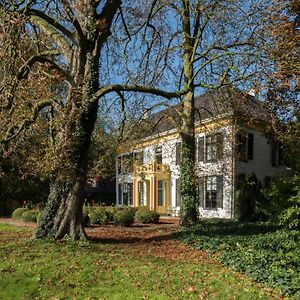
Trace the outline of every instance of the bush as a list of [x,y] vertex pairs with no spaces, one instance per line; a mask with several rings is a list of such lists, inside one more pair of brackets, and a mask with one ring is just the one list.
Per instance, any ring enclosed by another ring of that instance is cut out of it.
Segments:
[[130,209],[124,209],[117,211],[114,216],[114,222],[116,225],[125,226],[127,226],[126,227],[131,225],[134,223],[135,211]]
[[41,211],[37,214],[36,218],[36,222],[39,223],[40,223],[44,215],[44,213],[45,212]]
[[136,212],[135,217],[135,221],[138,222],[145,224],[152,223],[158,223],[159,221],[160,216],[157,212],[148,210],[149,209],[140,209]]
[[300,229],[300,190],[299,188],[298,194],[295,196],[290,197],[287,201],[289,206],[282,210],[282,211],[279,215],[279,221],[280,225],[282,225],[291,229]]
[[109,216],[107,212],[106,211],[105,207],[98,207],[90,211],[89,215],[90,223],[92,224],[96,224],[103,225],[108,223],[109,221]]
[[105,209],[108,215],[109,222],[113,222],[114,220],[114,216],[117,211],[121,209],[120,208],[112,206],[107,206]]
[[19,219],[19,220],[21,219],[24,212],[28,211],[28,209],[26,208],[18,208],[14,210],[12,214],[12,218],[15,219]]
[[37,216],[39,213],[39,211],[33,210],[28,210],[30,211],[25,211],[22,215],[22,221],[25,222],[37,222]]
[[270,211],[271,221],[275,224],[279,224],[291,229],[300,229],[300,175],[294,175],[292,176],[286,176],[278,178],[273,182],[270,189],[267,193],[267,195],[270,205],[269,209]]
[[235,215],[237,220],[242,221],[265,221],[267,218],[267,211],[266,209],[267,201],[262,191],[262,187],[255,174],[254,173],[247,175],[239,190],[236,191],[235,196]]

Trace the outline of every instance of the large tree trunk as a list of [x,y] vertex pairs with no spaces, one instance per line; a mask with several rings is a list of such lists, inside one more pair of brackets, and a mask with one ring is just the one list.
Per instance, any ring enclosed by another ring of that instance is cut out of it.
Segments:
[[193,40],[191,36],[190,13],[190,4],[188,0],[182,0],[183,9],[182,16],[183,40],[183,59],[184,79],[185,89],[187,92],[184,97],[183,101],[182,122],[181,132],[182,144],[181,178],[181,224],[185,226],[191,225],[196,223],[198,219],[198,203],[196,193],[195,166],[195,143],[194,120],[195,109],[194,104],[194,84],[193,59]]
[[183,118],[183,122],[181,130],[182,148],[182,158],[180,166],[181,176],[181,223],[183,226],[187,226],[195,224],[198,220],[198,204],[196,192],[195,164],[195,144],[194,121],[194,97],[193,92],[189,92],[185,97],[184,102]]
[[88,154],[92,132],[97,116],[97,102],[88,109],[88,113],[83,112],[68,115],[73,120],[69,124],[66,120],[65,133],[61,137],[61,145],[59,149],[61,152],[58,158],[57,174],[51,186],[44,217],[36,233],[36,238],[43,238],[49,236],[57,239],[61,239],[66,235],[70,236],[73,240],[85,239],[86,237],[82,223],[82,210],[87,173],[88,159]]
[[81,0],[78,4],[78,10],[79,16],[78,20],[73,21],[76,27],[77,37],[77,43],[71,56],[73,57],[71,67],[74,83],[69,89],[68,98],[66,102],[68,111],[66,115],[59,139],[59,152],[57,156],[55,173],[44,217],[36,233],[36,237],[41,238],[50,236],[56,239],[62,239],[66,234],[74,240],[87,238],[82,223],[82,209],[84,198],[84,193],[87,176],[88,156],[92,133],[97,119],[98,100],[94,99],[95,94],[99,88],[99,65],[100,51],[110,34],[110,29],[112,22],[117,10],[121,4],[121,0],[107,0],[102,8],[101,13],[97,14],[97,7],[99,2],[92,0]]

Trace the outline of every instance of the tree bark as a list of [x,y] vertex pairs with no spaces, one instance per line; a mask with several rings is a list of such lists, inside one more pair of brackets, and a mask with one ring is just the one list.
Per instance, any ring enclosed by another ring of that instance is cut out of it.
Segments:
[[195,165],[195,143],[194,120],[194,74],[192,58],[193,56],[193,40],[191,36],[190,11],[190,4],[188,0],[182,0],[182,18],[183,40],[183,60],[184,82],[184,90],[187,91],[183,99],[182,122],[181,132],[182,146],[182,158],[180,167],[181,175],[181,224],[184,226],[188,226],[196,223],[198,219],[198,206],[196,194]]

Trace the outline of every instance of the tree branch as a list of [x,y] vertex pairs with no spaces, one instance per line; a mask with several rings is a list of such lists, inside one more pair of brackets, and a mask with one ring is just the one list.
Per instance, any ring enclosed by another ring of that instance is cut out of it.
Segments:
[[38,10],[34,9],[29,9],[25,12],[30,16],[35,16],[43,20],[53,27],[59,31],[64,35],[69,38],[72,42],[76,43],[76,42],[73,35],[71,31],[70,31],[48,15]]
[[7,143],[16,137],[25,129],[35,122],[39,115],[39,112],[45,108],[45,107],[52,106],[54,102],[51,100],[46,99],[48,100],[43,100],[34,105],[33,109],[32,110],[32,115],[24,120],[23,121],[19,127],[15,126],[14,125],[9,128],[8,129],[4,138],[1,142],[1,144],[5,144]]
[[71,85],[75,85],[74,81],[71,75],[65,70],[61,68],[50,58],[52,55],[56,55],[61,54],[56,51],[49,51],[42,53],[39,55],[33,56],[26,61],[20,68],[16,76],[17,79],[20,80],[27,78],[29,74],[31,69],[35,63],[46,63],[50,64],[64,76],[65,80],[69,82]]
[[95,94],[92,100],[93,101],[95,101],[99,99],[105,95],[112,92],[127,92],[131,91],[135,92],[146,93],[168,98],[166,99],[179,98],[186,92],[182,91],[174,92],[169,92],[158,89],[151,87],[136,85],[131,85],[111,84],[113,85],[108,85],[104,87],[101,87]]

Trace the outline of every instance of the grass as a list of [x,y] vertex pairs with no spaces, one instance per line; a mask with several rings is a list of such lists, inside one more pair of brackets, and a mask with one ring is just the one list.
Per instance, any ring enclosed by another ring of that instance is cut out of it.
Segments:
[[202,263],[190,261],[169,260],[152,256],[151,253],[137,254],[136,247],[129,244],[115,243],[76,243],[68,241],[55,243],[48,241],[30,241],[31,229],[22,229],[12,226],[0,224],[0,299],[106,299],[197,299],[280,299],[280,293],[262,288],[246,277],[232,271],[216,263],[206,261]]
[[296,230],[290,230],[269,225],[265,223],[257,224],[244,224],[231,221],[207,221],[191,229],[183,230],[179,238],[183,241],[197,248],[210,252],[210,254],[224,264],[230,266],[233,270],[245,273],[256,281],[261,282],[272,288],[279,287],[285,295],[291,296],[295,299],[300,299],[300,232]]

